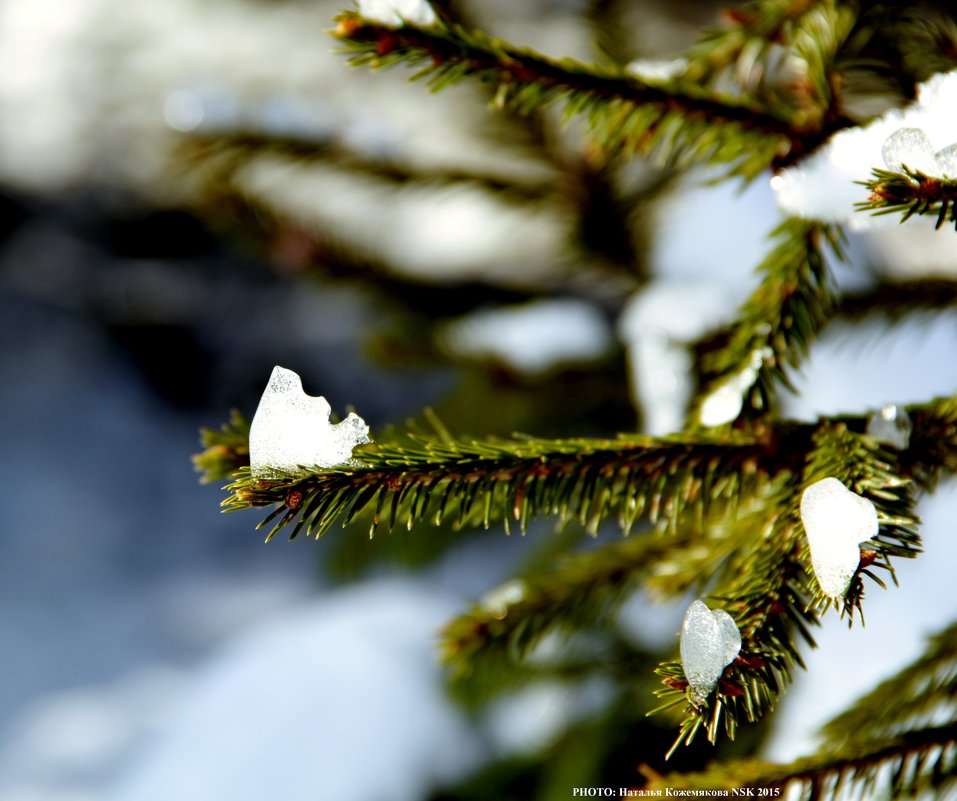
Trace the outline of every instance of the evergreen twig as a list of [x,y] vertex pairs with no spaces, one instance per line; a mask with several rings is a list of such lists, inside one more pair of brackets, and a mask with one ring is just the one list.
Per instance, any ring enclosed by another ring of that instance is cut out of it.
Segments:
[[237,470],[249,464],[249,452],[248,443],[250,423],[239,411],[234,409],[230,415],[230,419],[218,429],[203,428],[200,433],[200,440],[204,450],[192,457],[194,468],[202,474],[201,483],[210,483],[223,480],[235,474]]
[[706,355],[701,365],[705,378],[704,387],[692,409],[692,419],[696,418],[700,405],[707,396],[748,366],[757,366],[755,382],[745,395],[742,413],[768,415],[775,411],[778,384],[793,390],[785,368],[798,368],[810,345],[831,316],[834,300],[825,257],[827,248],[841,259],[840,234],[837,229],[814,222],[790,218],[782,223],[771,235],[778,242],[758,268],[761,282],[737,314],[726,345]]
[[911,797],[930,790],[940,797],[957,789],[957,625],[953,624],[932,639],[925,651],[917,660],[854,703],[852,707],[829,722],[823,729],[823,742],[818,754],[786,765],[776,765],[756,760],[737,761],[713,766],[701,773],[651,776],[648,789],[669,787],[674,789],[750,787],[755,788],[799,788],[791,797],[807,801],[826,801],[867,792],[872,798],[887,790],[895,797]]
[[456,528],[503,522],[507,531],[512,520],[523,532],[530,518],[546,514],[577,520],[593,533],[604,519],[614,513],[625,532],[640,518],[668,520],[672,526],[686,515],[700,515],[705,504],[734,501],[740,494],[751,491],[760,474],[788,463],[788,457],[778,454],[774,464],[759,464],[766,445],[744,439],[710,443],[698,436],[692,441],[676,437],[658,440],[642,437],[614,440],[523,440],[458,441],[412,436],[405,443],[379,443],[356,448],[357,465],[325,470],[304,469],[280,480],[257,481],[244,468],[227,488],[232,494],[222,503],[227,510],[273,505],[277,508],[260,524],[260,528],[278,517],[267,538],[298,519],[290,537],[303,530],[317,538],[337,522],[346,525],[365,509],[373,510],[372,531],[424,521],[451,521]]
[[744,97],[712,94],[693,85],[642,81],[617,69],[586,65],[567,59],[556,61],[529,50],[519,49],[459,26],[439,24],[427,30],[407,25],[398,30],[373,24],[350,12],[339,15],[335,35],[348,46],[354,64],[384,67],[404,62],[420,67],[414,78],[428,78],[436,90],[470,75],[499,86],[498,101],[528,113],[558,98],[565,99],[567,113],[586,115],[598,143],[606,153],[657,153],[667,159],[701,160],[732,165],[735,173],[753,177],[772,163],[783,163],[818,146],[835,132],[854,123],[838,113],[795,122],[787,106],[765,107]]
[[735,619],[742,636],[741,656],[726,669],[711,703],[697,704],[688,689],[680,664],[671,661],[658,668],[665,686],[656,693],[664,702],[659,710],[686,701],[685,713],[676,745],[691,742],[699,730],[705,730],[711,743],[716,741],[720,718],[729,737],[733,738],[741,716],[753,723],[775,705],[778,696],[791,681],[794,665],[803,666],[797,637],[812,647],[815,643],[809,629],[819,623],[818,614],[832,605],[809,572],[810,556],[799,513],[801,495],[806,487],[825,477],[835,477],[876,504],[881,527],[879,533],[866,544],[867,554],[840,607],[851,623],[856,612],[863,617],[863,576],[867,576],[884,588],[885,584],[871,570],[872,566],[886,569],[894,578],[893,557],[913,558],[920,552],[920,539],[915,530],[919,522],[913,512],[913,496],[907,481],[901,480],[888,461],[889,453],[877,447],[873,440],[848,430],[847,425],[824,422],[815,430],[803,472],[789,476],[770,499],[766,513],[771,522],[767,534],[729,557],[738,569],[725,571],[728,578],[713,589],[709,595]]
[[908,280],[885,281],[865,290],[842,294],[834,310],[834,317],[857,321],[878,314],[895,322],[911,314],[951,311],[957,307],[957,281],[934,277],[919,277]]
[[913,216],[937,215],[936,229],[940,229],[945,222],[953,222],[957,231],[957,179],[947,179],[928,176],[905,166],[900,173],[882,169],[873,169],[871,180],[860,183],[871,191],[868,200],[855,204],[856,210],[873,212],[875,216],[896,213],[902,214],[901,223],[905,222]]

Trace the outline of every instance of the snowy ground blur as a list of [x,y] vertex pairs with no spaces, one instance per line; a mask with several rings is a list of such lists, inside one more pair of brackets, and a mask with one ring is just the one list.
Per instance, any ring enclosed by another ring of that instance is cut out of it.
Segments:
[[[544,169],[513,153],[480,152],[474,96],[438,101],[393,75],[347,82],[324,34],[337,4],[177,0],[156,6],[107,0],[0,1],[0,159],[5,239],[0,250],[0,481],[6,493],[0,508],[0,801],[227,801],[264,798],[411,801],[520,739],[537,743],[575,712],[576,702],[544,688],[474,727],[444,698],[433,652],[435,629],[453,611],[503,578],[520,542],[492,537],[450,555],[419,578],[388,576],[332,592],[317,582],[315,542],[263,545],[250,516],[219,514],[217,490],[199,486],[189,464],[199,426],[219,424],[234,404],[249,414],[273,364],[310,369],[309,385],[340,410],[353,403],[373,425],[414,413],[447,388],[443,374],[383,374],[364,367],[356,336],[372,312],[362,297],[344,288],[299,291],[269,284],[201,238],[185,254],[122,251],[122,232],[103,232],[95,204],[123,207],[104,186],[148,187],[175,200],[183,177],[166,175],[163,155],[179,129],[223,125],[250,113],[263,125],[300,126],[365,152],[387,151],[402,161],[466,167],[473,158],[536,180]],[[683,344],[734,311],[779,217],[768,183],[707,188],[688,181],[659,209],[647,288],[618,321],[650,428],[661,433],[681,424]],[[948,569],[957,559],[950,523],[957,514],[953,485],[922,504],[927,556],[900,568],[901,588],[868,597],[866,629],[849,631],[831,617],[779,717],[769,756],[784,759],[808,752],[816,725],[911,657],[924,636],[957,614]],[[372,227],[361,212],[379,197],[376,187],[349,186],[327,171],[317,213],[414,274],[431,269],[498,269],[502,283],[542,281],[562,266],[561,210],[550,209],[516,220],[481,196],[434,193],[390,207]],[[788,412],[799,417],[923,399],[957,389],[953,320],[943,314],[886,329],[872,323],[864,350],[835,328],[816,346]],[[554,306],[450,326],[448,347],[513,357],[519,369],[538,369],[526,346],[543,342],[538,358],[599,353],[611,334],[592,305],[575,310],[580,327],[554,329]],[[913,230],[883,228],[852,241],[851,252],[900,272],[957,265],[949,234]],[[552,53],[588,56],[587,36],[573,22],[576,3],[543,1],[501,22],[503,33]],[[265,195],[286,175],[280,166],[240,177]],[[658,612],[645,633],[660,644],[678,631],[675,621]],[[521,349],[488,335],[506,320]],[[289,191],[308,197],[316,188],[307,174]],[[534,6],[552,11],[555,25],[536,25]],[[862,279],[846,266],[839,272],[846,286]]]

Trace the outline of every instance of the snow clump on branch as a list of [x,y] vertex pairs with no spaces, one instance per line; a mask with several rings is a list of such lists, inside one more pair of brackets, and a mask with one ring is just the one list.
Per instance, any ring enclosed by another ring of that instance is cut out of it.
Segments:
[[355,446],[371,442],[368,425],[356,413],[351,413],[341,422],[335,425],[330,422],[331,407],[324,397],[311,397],[304,392],[299,374],[276,365],[261,399],[250,428],[249,443],[250,464],[252,475],[257,478],[270,478],[276,473],[295,471],[301,467],[318,467],[327,468],[348,463]]
[[405,22],[421,27],[428,27],[434,25],[437,21],[436,15],[429,3],[424,0],[358,0],[358,11],[363,18],[370,21],[377,22],[390,27],[401,27]]

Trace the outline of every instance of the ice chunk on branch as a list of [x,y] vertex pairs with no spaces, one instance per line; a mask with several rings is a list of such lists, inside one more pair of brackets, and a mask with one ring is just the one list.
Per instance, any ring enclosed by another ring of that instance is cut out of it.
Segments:
[[358,10],[360,15],[368,20],[392,27],[399,27],[405,23],[409,23],[422,27],[427,27],[435,24],[437,19],[434,11],[426,0],[358,0]]
[[330,423],[331,407],[324,397],[311,397],[304,392],[299,375],[293,371],[276,365],[261,399],[251,425],[249,440],[250,464],[252,475],[259,478],[268,478],[278,473],[294,470],[300,467],[334,467],[348,462],[356,445],[371,442],[368,425],[356,413],[351,413],[339,424]]
[[696,703],[701,704],[715,686],[725,667],[737,657],[742,644],[738,628],[732,617],[723,610],[711,610],[699,599],[691,604],[684,617],[680,640],[680,654],[683,669]]
[[829,477],[808,486],[803,493],[800,510],[809,545],[813,569],[823,593],[834,600],[843,597],[860,562],[860,544],[876,535],[879,529],[877,511],[871,501],[849,490],[837,478]]

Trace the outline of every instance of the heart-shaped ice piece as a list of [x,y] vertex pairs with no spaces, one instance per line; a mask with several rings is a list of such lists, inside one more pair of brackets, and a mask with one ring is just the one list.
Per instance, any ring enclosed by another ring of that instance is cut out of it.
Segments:
[[882,156],[889,170],[897,172],[901,172],[904,165],[912,170],[916,170],[931,176],[936,175],[938,170],[938,161],[927,134],[921,128],[900,128],[889,136],[882,147]]
[[741,638],[736,624],[729,614],[723,610],[711,610],[701,600],[696,600],[689,607],[684,618],[680,640],[680,653],[683,669],[696,703],[702,703],[716,684],[725,667],[735,659],[741,649]]
[[300,466],[330,467],[342,464],[351,458],[353,449],[356,445],[370,442],[368,425],[352,412],[339,424],[330,423],[331,408],[324,397],[313,397],[305,394],[298,373],[276,365],[262,396],[250,428],[249,447],[251,472],[254,477],[267,478],[278,472],[293,470]]
[[801,516],[809,544],[812,566],[823,593],[834,600],[844,596],[860,561],[860,544],[876,535],[879,529],[877,511],[871,501],[850,491],[836,478],[828,477],[805,488],[801,502]]

